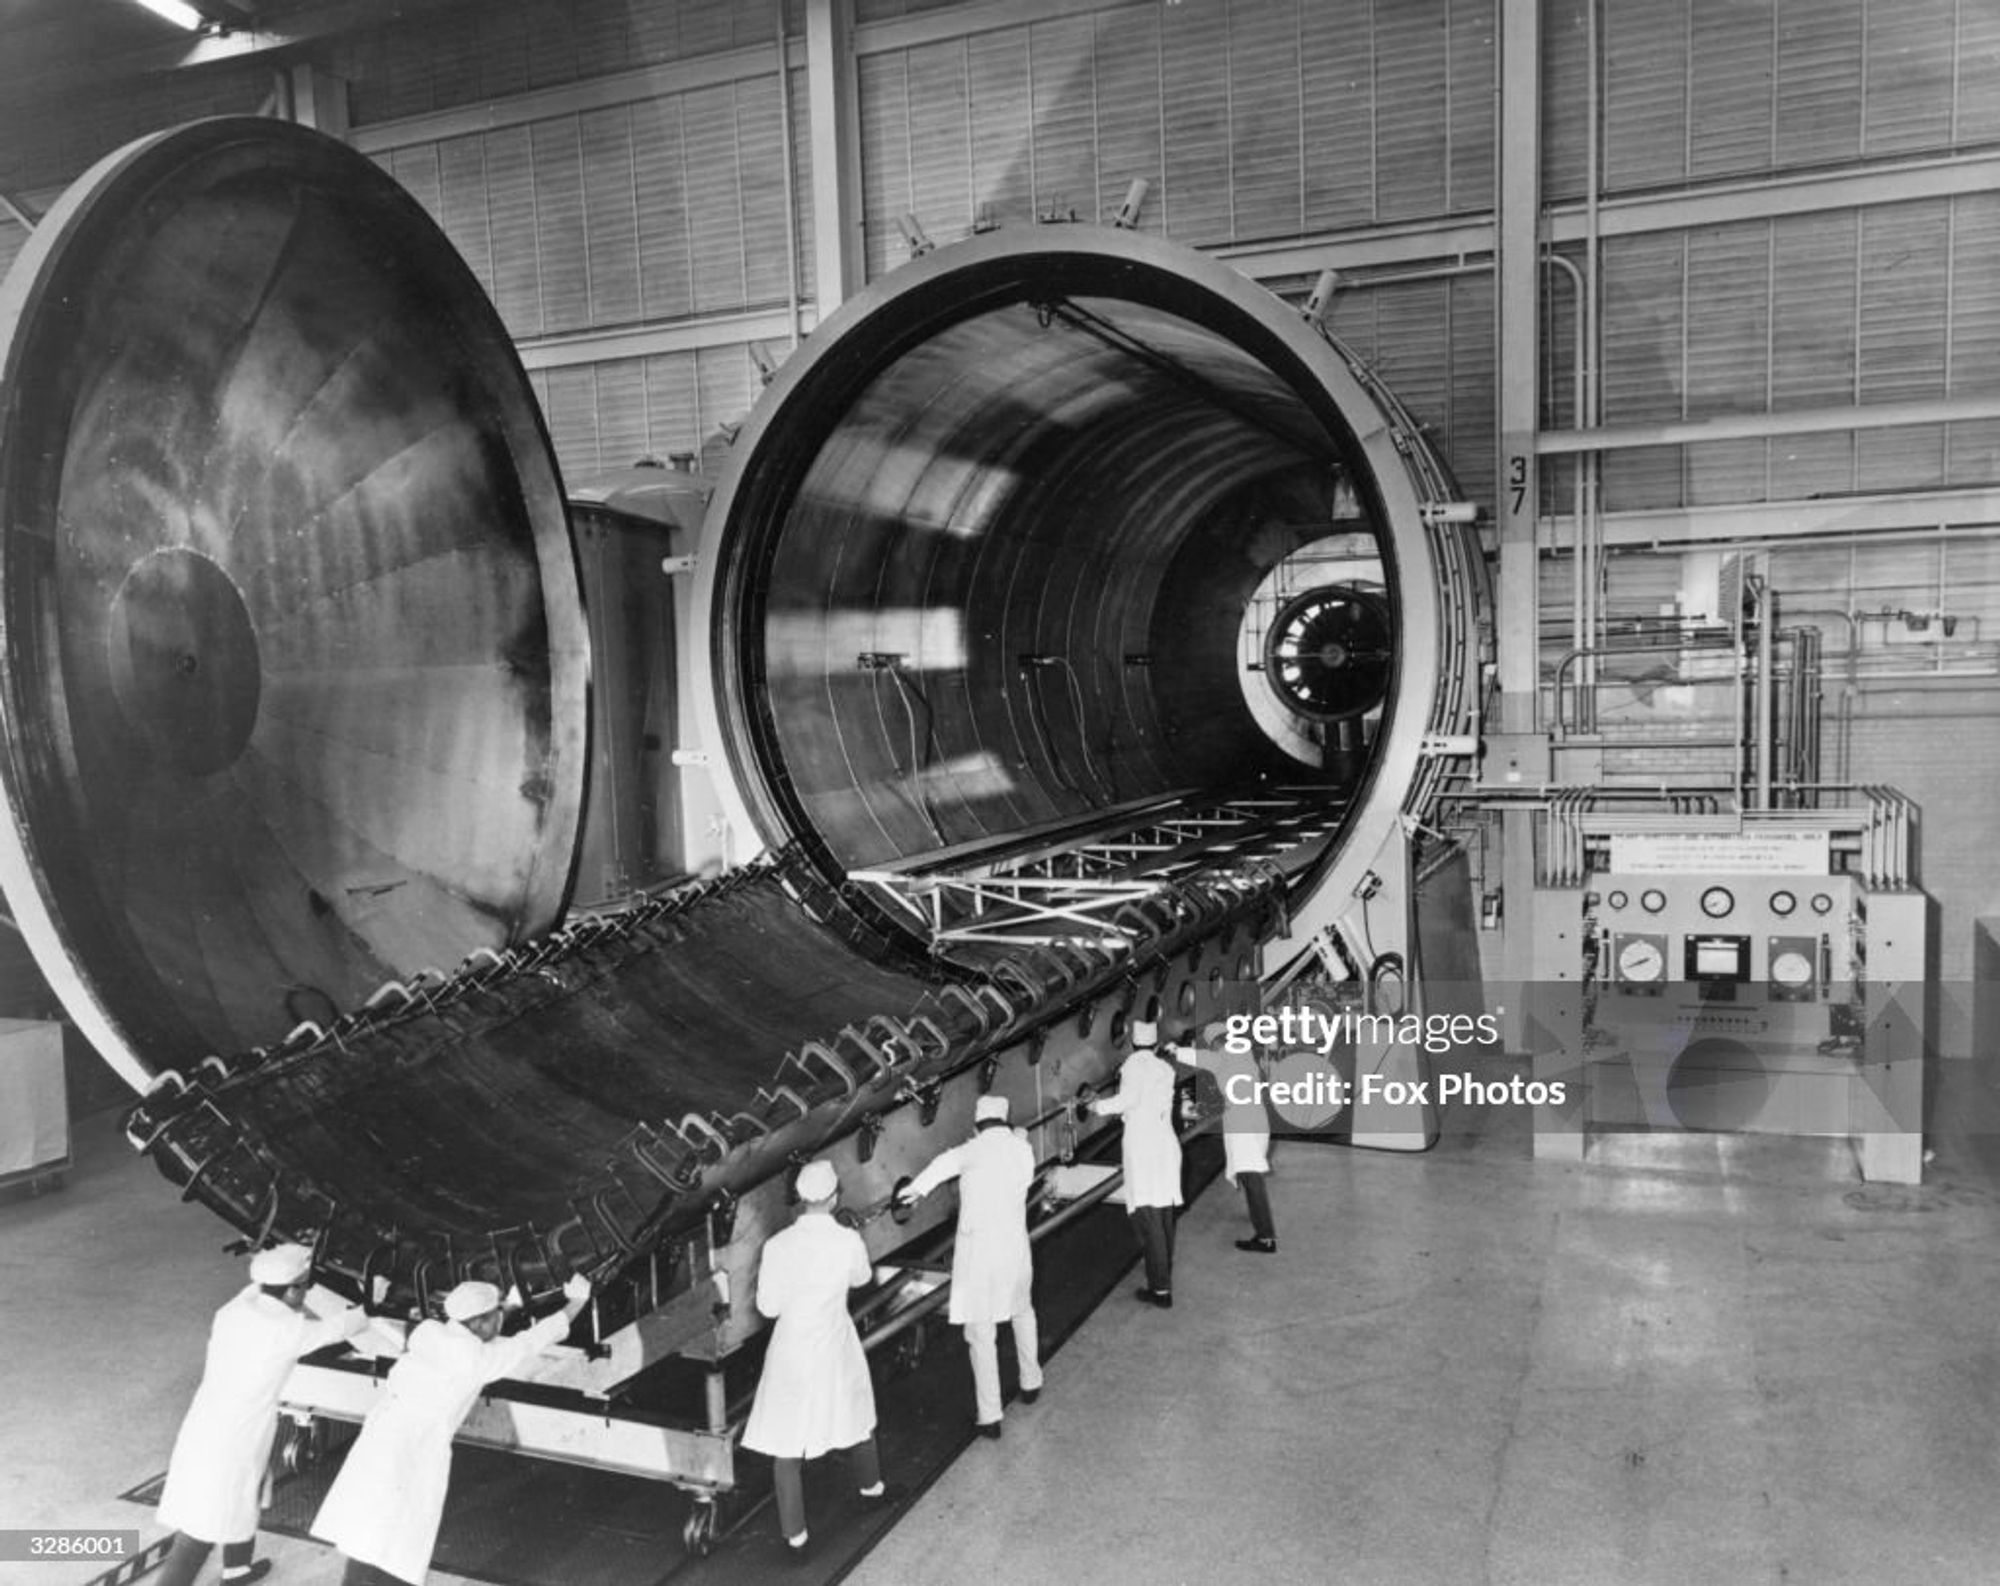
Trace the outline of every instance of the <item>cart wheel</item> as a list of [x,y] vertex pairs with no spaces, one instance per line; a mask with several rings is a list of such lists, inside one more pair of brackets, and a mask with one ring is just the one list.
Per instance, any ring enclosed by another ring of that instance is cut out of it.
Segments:
[[316,1423],[289,1422],[281,1431],[276,1456],[278,1468],[287,1476],[296,1476],[314,1467],[318,1461],[318,1443]]
[[691,1556],[699,1559],[708,1557],[713,1552],[718,1526],[717,1506],[713,1498],[696,1499],[694,1507],[683,1527],[682,1537],[685,1549]]

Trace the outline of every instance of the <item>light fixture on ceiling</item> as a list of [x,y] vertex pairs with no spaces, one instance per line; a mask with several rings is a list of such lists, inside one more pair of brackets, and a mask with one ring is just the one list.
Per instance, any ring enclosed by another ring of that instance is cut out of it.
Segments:
[[193,6],[182,0],[137,0],[144,8],[184,29],[197,31],[208,25],[209,19]]

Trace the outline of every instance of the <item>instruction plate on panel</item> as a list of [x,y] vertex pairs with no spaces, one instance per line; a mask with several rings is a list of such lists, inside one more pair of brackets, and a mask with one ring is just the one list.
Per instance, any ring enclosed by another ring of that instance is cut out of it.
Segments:
[[1736,833],[1716,832],[1612,834],[1610,868],[1613,872],[1670,875],[1751,874],[1824,875],[1830,872],[1830,838],[1825,831],[1767,831]]

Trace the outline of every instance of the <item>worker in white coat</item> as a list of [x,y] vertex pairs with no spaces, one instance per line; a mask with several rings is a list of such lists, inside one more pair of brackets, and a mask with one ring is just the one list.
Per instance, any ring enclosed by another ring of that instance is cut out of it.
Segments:
[[755,1300],[759,1313],[775,1321],[741,1446],[773,1458],[775,1494],[782,1534],[796,1554],[809,1542],[803,1494],[803,1461],[836,1449],[846,1449],[849,1467],[864,1503],[883,1503],[887,1498],[874,1437],[876,1414],[869,1366],[848,1306],[848,1291],[868,1283],[873,1269],[862,1237],[833,1217],[840,1186],[832,1163],[818,1158],[801,1167],[795,1185],[802,1207],[792,1225],[768,1238],[761,1252]]
[[358,1307],[318,1319],[304,1308],[311,1281],[311,1252],[300,1244],[285,1244],[256,1253],[249,1265],[249,1284],[218,1311],[211,1325],[202,1379],[178,1433],[157,1511],[160,1522],[177,1532],[158,1579],[165,1586],[190,1586],[217,1545],[223,1548],[223,1581],[240,1584],[262,1578],[271,1562],[253,1558],[263,1483],[274,1439],[280,1393],[298,1358],[359,1331],[367,1317]]
[[393,1366],[311,1528],[311,1535],[331,1544],[348,1560],[343,1586],[373,1586],[385,1578],[420,1586],[429,1568],[449,1488],[453,1438],[483,1387],[513,1373],[537,1354],[561,1342],[592,1291],[589,1281],[577,1274],[564,1286],[565,1307],[514,1335],[501,1337],[504,1313],[502,1295],[492,1283],[472,1281],[455,1286],[443,1300],[444,1320],[425,1320],[411,1332],[405,1353]]
[[1202,1029],[1202,1045],[1185,1044],[1175,1049],[1175,1059],[1212,1075],[1222,1096],[1221,1124],[1225,1179],[1241,1189],[1252,1225],[1252,1237],[1235,1241],[1237,1249],[1253,1253],[1276,1253],[1277,1241],[1267,1182],[1269,1172],[1270,1120],[1261,1085],[1264,1076],[1254,1051],[1235,1053],[1228,1049],[1226,1026],[1218,1020]]
[[1144,1259],[1146,1280],[1136,1297],[1163,1310],[1172,1306],[1172,1271],[1176,1209],[1182,1204],[1181,1149],[1173,1119],[1176,1079],[1172,1063],[1158,1051],[1159,1030],[1156,1022],[1141,1019],[1131,1026],[1132,1051],[1120,1067],[1117,1093],[1088,1102],[1088,1110],[1100,1116],[1119,1116],[1125,1121],[1121,1150],[1124,1204]]
[[955,1177],[959,1187],[959,1209],[954,1245],[948,1316],[964,1329],[974,1378],[977,1428],[982,1436],[997,1438],[1001,1434],[1002,1411],[997,1339],[998,1323],[1009,1323],[1014,1341],[1022,1402],[1033,1404],[1044,1381],[1039,1360],[1037,1320],[1031,1303],[1032,1265],[1027,1223],[1027,1198],[1035,1173],[1034,1152],[1025,1135],[1008,1126],[1009,1105],[1005,1097],[981,1096],[974,1105],[975,1137],[938,1155],[906,1185],[897,1199],[911,1204]]

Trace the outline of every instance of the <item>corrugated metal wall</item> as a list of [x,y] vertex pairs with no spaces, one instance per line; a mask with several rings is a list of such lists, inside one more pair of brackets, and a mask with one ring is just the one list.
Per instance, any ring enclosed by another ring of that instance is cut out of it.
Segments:
[[[1137,176],[1151,183],[1142,227],[1196,247],[1480,211],[1492,206],[1495,0],[1220,0],[1202,5],[1123,5],[864,55],[859,65],[867,267],[873,275],[903,259],[897,217],[914,211],[934,241],[956,240],[979,224],[1107,218]],[[864,7],[865,17],[904,13],[902,5]]]
[[[380,161],[437,219],[493,297],[510,332],[520,339],[782,304],[788,295],[781,114],[776,76],[771,75],[439,141],[396,148]],[[803,117],[803,81],[795,82],[795,112]]]
[[[351,110],[355,125],[367,125],[560,85],[616,72],[773,42],[778,0],[507,0],[507,4],[472,4],[380,25],[345,37],[331,56],[329,68],[351,84]],[[802,31],[803,0],[783,0],[788,34]]]
[[746,416],[760,387],[755,366],[744,346],[727,346],[536,371],[530,378],[541,400],[562,469],[570,478],[629,465],[646,454],[660,459],[679,452],[696,453],[701,469],[718,473],[727,461],[728,429]]
[[[2000,16],[1988,0],[1602,0],[1603,191],[1611,193],[1935,151],[1992,140],[2000,128]],[[1546,197],[1579,198],[1587,190],[1587,0],[1542,0],[1547,43],[1544,134]]]
[[0,190],[16,194],[57,187],[72,181],[103,155],[144,134],[204,117],[257,113],[274,90],[272,70],[264,61],[252,59],[209,67],[197,73],[156,72],[115,86],[99,85],[81,94],[72,86],[43,91],[11,89],[0,95]]
[[[1627,424],[2000,392],[2000,193],[1981,193],[1607,240],[1603,247],[1603,398],[1606,423]],[[2000,478],[2000,426],[1985,421],[1641,449],[1611,454],[1603,468],[1608,511],[1931,489]]]

